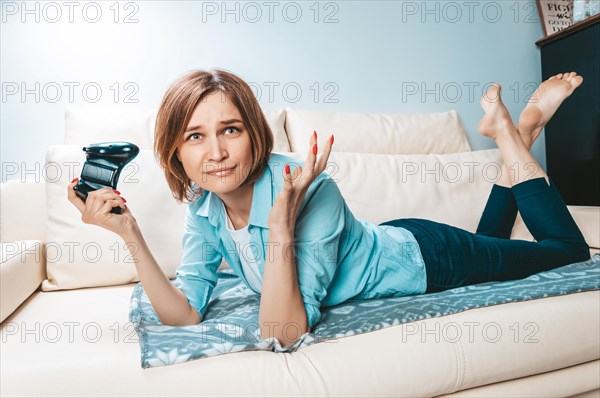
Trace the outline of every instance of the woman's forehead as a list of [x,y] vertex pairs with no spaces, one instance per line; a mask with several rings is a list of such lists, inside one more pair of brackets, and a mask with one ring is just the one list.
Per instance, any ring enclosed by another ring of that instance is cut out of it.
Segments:
[[197,105],[193,112],[188,125],[199,125],[206,121],[213,123],[218,123],[222,124],[226,122],[230,122],[236,120],[242,123],[242,118],[239,111],[230,99],[225,96],[225,100],[221,100],[221,95],[218,93],[213,93],[204,98]]

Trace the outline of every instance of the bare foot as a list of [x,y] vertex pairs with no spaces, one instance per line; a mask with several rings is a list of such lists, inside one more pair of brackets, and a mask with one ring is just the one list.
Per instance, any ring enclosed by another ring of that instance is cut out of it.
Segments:
[[564,100],[571,95],[574,90],[582,84],[583,78],[574,72],[569,73],[559,74],[551,77],[540,85],[529,100],[528,104],[522,112],[519,119],[517,128],[523,142],[529,149],[538,136],[545,125],[551,118]]
[[480,103],[485,113],[479,122],[478,129],[483,135],[495,140],[497,135],[500,131],[515,130],[511,117],[501,98],[501,85],[496,83],[491,87],[490,87],[482,97]]

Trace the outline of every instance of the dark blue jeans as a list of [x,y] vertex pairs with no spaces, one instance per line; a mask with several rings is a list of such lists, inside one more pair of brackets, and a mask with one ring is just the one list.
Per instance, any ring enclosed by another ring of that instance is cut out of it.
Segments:
[[[576,262],[584,261],[590,258],[589,248],[582,234],[569,212],[564,201],[549,177],[550,185],[542,177],[525,181],[508,188],[494,184],[475,233],[434,221],[416,218],[406,218],[388,221],[380,224],[406,228],[414,234],[424,259],[427,276],[427,293],[436,292],[462,286],[492,281],[503,281],[523,278],[533,274]],[[509,239],[518,210],[525,224],[537,242]]]

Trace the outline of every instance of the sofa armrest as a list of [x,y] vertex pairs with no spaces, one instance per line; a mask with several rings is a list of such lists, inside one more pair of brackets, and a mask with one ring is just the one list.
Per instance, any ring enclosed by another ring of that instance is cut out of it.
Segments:
[[[590,249],[590,256],[600,252],[600,207],[596,206],[584,206],[568,205],[567,208],[581,231]],[[531,234],[524,223],[519,212],[511,234],[511,239],[519,239],[531,241],[535,241]]]
[[[1,201],[0,210],[0,241],[5,242],[14,242],[22,240],[34,240],[45,241],[46,237],[47,214],[46,209],[46,195],[45,184],[43,180],[39,182],[31,181],[23,182],[19,180],[11,180],[1,183],[0,196]],[[65,191],[65,201],[67,199]]]
[[35,291],[46,277],[45,264],[45,255],[43,242],[36,240],[29,240],[25,241],[7,242],[0,243],[0,324],[11,314]]
[[590,249],[590,257],[600,252],[600,207],[596,206],[581,206],[569,205],[568,208],[570,212],[581,231]]
[[600,249],[600,207],[596,206],[583,206],[567,205],[568,208],[571,214],[581,231],[587,243],[590,248]]

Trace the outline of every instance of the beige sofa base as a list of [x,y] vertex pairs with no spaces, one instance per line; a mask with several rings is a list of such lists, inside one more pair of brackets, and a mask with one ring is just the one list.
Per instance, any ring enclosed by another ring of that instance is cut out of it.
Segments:
[[471,397],[475,398],[492,397],[567,397],[573,398],[594,397],[600,398],[600,390],[598,384],[600,372],[600,360],[596,360],[574,366],[545,373],[478,387],[440,396],[438,397]]
[[589,391],[579,394],[569,397],[570,398],[600,398],[600,388],[599,388],[592,391]]
[[[506,396],[569,396],[600,387],[599,357],[600,351],[597,337],[600,333],[600,291],[591,291],[474,309],[451,315],[424,320],[312,345],[291,354],[279,354],[262,351],[248,351],[215,356],[170,366],[141,369],[140,348],[136,333],[128,320],[129,302],[134,284],[119,286],[48,292],[35,291],[1,326],[0,357],[0,396],[322,396],[438,396],[459,391],[463,394]],[[473,342],[421,341],[410,337],[403,341],[404,326],[417,326],[423,330],[433,330],[436,324],[446,325],[452,321],[464,326],[470,322],[488,323],[497,322],[507,338],[496,343],[482,341],[477,333]],[[537,325],[536,343],[523,342],[531,329],[524,326],[529,322]],[[517,343],[510,328],[516,324],[521,332]],[[69,336],[68,324],[74,332]]]

